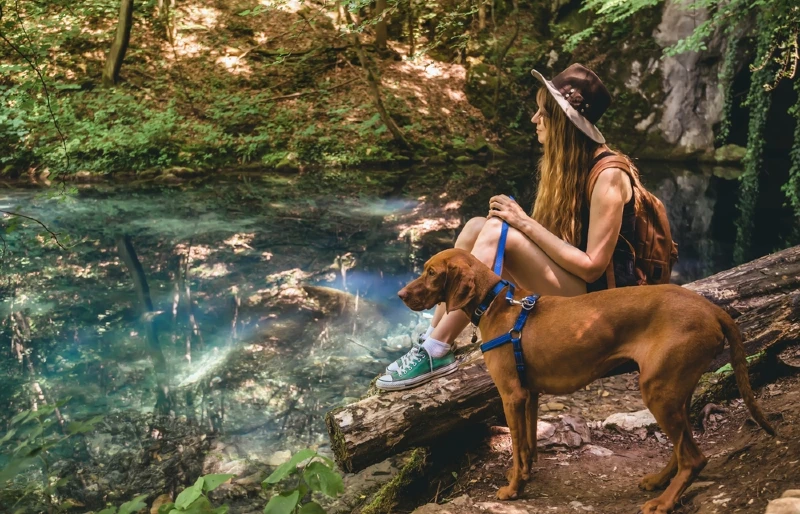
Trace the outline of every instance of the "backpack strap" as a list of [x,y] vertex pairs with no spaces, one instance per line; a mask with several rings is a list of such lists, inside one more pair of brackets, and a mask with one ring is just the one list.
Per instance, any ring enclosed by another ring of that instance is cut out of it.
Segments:
[[[593,190],[601,173],[607,169],[612,168],[617,168],[623,170],[628,176],[632,178],[632,172],[630,163],[625,157],[605,151],[594,164],[590,171],[586,186],[587,207],[590,206]],[[607,288],[611,289],[616,287],[615,278],[613,268],[613,253],[606,269]]]

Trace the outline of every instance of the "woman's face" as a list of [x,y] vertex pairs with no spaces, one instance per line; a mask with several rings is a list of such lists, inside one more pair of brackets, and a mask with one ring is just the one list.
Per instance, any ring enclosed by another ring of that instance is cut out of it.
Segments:
[[533,116],[531,120],[536,126],[537,137],[540,144],[544,144],[546,139],[547,133],[547,116],[545,112],[540,108]]

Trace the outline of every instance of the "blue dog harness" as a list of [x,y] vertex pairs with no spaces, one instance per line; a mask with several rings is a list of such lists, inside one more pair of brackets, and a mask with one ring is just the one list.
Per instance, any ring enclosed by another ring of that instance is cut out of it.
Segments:
[[[518,301],[513,298],[515,288],[513,284],[505,280],[501,279],[486,296],[471,317],[472,324],[477,327],[482,316],[502,290],[507,288],[506,301],[510,304],[519,304],[522,308],[514,326],[510,331],[481,345],[480,349],[483,353],[508,343],[512,343],[517,372],[522,386],[526,387],[526,379],[525,366],[521,342],[521,334],[530,313],[539,298],[536,294],[525,297],[522,301]],[[494,273],[501,277],[502,272],[505,248],[508,230],[508,223],[503,221],[493,269]]]

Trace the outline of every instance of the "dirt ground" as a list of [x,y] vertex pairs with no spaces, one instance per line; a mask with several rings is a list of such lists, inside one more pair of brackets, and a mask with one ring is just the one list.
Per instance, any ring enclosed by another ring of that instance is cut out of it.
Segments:
[[[487,512],[500,514],[593,512],[607,514],[636,513],[642,504],[659,493],[639,491],[638,484],[643,475],[659,471],[667,462],[671,449],[670,444],[658,430],[634,433],[598,427],[597,422],[616,412],[632,412],[644,408],[637,387],[637,378],[635,374],[615,377],[591,384],[587,389],[566,397],[544,397],[542,401],[560,410],[540,412],[540,419],[555,421],[565,413],[584,417],[591,429],[591,446],[584,445],[577,449],[541,450],[530,481],[518,500],[500,503],[495,497],[497,489],[506,484],[504,476],[511,460],[511,441],[506,428],[494,427],[492,434],[465,454],[456,467],[443,471],[430,485],[430,502],[446,503],[442,505],[426,505],[416,510],[414,514]],[[704,471],[683,496],[674,514],[763,513],[768,501],[779,497],[786,489],[800,489],[800,373],[779,380],[756,392],[762,407],[776,426],[779,437],[770,437],[747,418],[747,412],[740,398],[729,402],[727,413],[711,415],[706,434],[696,429],[695,436],[709,461]],[[608,454],[596,447],[608,449],[613,455],[601,456],[595,454]]]

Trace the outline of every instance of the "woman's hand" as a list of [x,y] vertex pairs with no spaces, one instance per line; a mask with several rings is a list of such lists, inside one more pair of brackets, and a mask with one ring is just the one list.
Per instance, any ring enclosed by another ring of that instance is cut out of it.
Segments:
[[513,199],[505,195],[499,195],[491,198],[489,202],[490,209],[487,218],[497,217],[507,222],[512,227],[520,229],[524,223],[530,220],[529,216],[525,212]]

